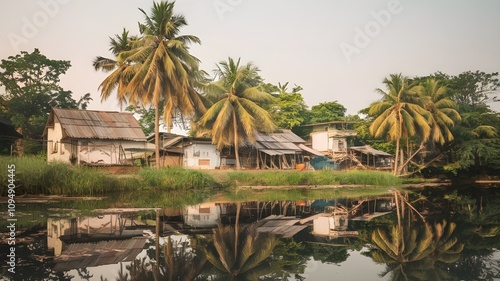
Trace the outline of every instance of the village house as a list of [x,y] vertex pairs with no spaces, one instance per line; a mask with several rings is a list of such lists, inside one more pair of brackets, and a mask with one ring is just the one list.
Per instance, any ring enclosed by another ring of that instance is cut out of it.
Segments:
[[59,161],[80,165],[131,165],[136,157],[143,157],[144,153],[147,149],[146,144],[146,138],[138,122],[131,113],[104,111],[53,108],[49,116],[47,124],[44,131],[44,136],[47,142],[47,158],[48,162]]
[[14,153],[13,148],[14,143],[19,139],[23,138],[23,136],[19,133],[15,129],[10,121],[6,119],[0,117],[0,148],[8,148],[10,151],[11,156]]
[[[195,169],[215,169],[220,167],[220,155],[210,138],[192,137],[185,136],[164,132],[160,132],[160,167],[181,167]],[[151,146],[154,142],[154,134],[148,137],[148,145]],[[150,165],[155,166],[155,159],[154,155],[150,159]]]
[[[317,157],[323,157],[324,154],[305,145],[306,141],[298,136],[290,130],[281,128],[279,132],[267,134],[258,132],[255,144],[248,144],[240,146],[239,153],[241,167],[248,169],[305,169],[312,158]],[[234,148],[226,148],[221,153],[221,168],[234,167],[235,161]]]
[[[239,149],[240,163],[243,168],[248,169],[296,169],[298,164],[303,169],[308,161],[314,157],[321,157],[325,154],[305,146],[305,141],[290,130],[283,129],[278,132],[269,134],[257,133],[256,144],[247,144],[241,145]],[[161,132],[160,135],[160,147],[161,145],[160,159],[162,167],[180,167],[198,169],[226,169],[235,167],[234,147],[226,147],[219,152],[210,138],[196,137],[190,137]],[[147,138],[150,145],[154,142],[154,135]],[[150,160],[150,165],[154,165],[154,157],[152,156]]]
[[307,125],[312,128],[311,137],[312,148],[325,154],[330,158],[334,168],[339,169],[347,169],[355,167],[370,169],[391,169],[393,155],[377,150],[367,145],[363,146],[348,146],[348,138],[357,136],[357,131],[352,129],[353,122],[341,121],[326,122]]

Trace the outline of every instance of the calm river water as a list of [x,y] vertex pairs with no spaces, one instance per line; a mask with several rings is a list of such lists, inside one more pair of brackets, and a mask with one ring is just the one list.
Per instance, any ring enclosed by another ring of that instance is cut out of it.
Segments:
[[[88,198],[69,199],[52,198],[19,200],[16,204],[15,231],[10,232],[7,204],[2,204],[2,280],[300,280],[500,280],[500,205],[499,188],[468,187],[437,187],[414,190],[369,189],[327,190],[268,190],[256,191],[244,190],[214,194],[199,192],[188,193],[158,192],[150,194],[138,193],[119,194],[102,199]],[[15,241],[16,245],[9,245],[9,241]]]

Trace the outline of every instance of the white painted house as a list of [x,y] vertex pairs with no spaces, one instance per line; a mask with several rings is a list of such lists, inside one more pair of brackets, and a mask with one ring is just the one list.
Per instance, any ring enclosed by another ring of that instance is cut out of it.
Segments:
[[220,167],[221,160],[220,153],[216,148],[216,145],[212,144],[210,139],[200,138],[190,138],[185,141],[183,145],[184,149],[184,154],[183,159],[185,168],[202,169],[214,169]]
[[75,164],[104,165],[118,165],[131,164],[134,157],[133,151],[137,151],[146,150],[146,138],[138,122],[131,113],[116,112],[110,111],[99,111],[72,109],[64,109],[54,108],[51,112],[44,133],[47,143],[47,158],[48,162],[59,161]]
[[350,122],[340,121],[332,121],[330,122],[318,123],[307,125],[313,128],[310,134],[312,143],[312,148],[319,151],[323,152],[329,155],[335,159],[337,157],[341,157],[347,155],[347,142],[346,138],[349,137],[356,136],[357,134],[356,130],[349,129]]

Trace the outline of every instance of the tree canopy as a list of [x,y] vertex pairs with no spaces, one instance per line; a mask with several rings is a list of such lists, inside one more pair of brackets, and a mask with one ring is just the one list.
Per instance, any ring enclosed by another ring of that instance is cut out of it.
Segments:
[[233,146],[236,159],[236,168],[240,168],[238,148],[240,144],[247,142],[253,144],[256,140],[256,131],[271,133],[276,127],[268,112],[258,105],[272,100],[272,96],[268,93],[264,92],[259,88],[260,78],[258,74],[259,69],[251,63],[244,64],[240,64],[240,59],[236,60],[228,57],[228,61],[220,61],[214,73],[217,80],[211,83],[207,87],[207,91],[213,96],[216,101],[200,119],[199,124],[201,129],[200,134],[206,133],[212,136],[212,143],[216,144],[219,150],[226,146]]
[[50,112],[52,107],[67,108],[85,108],[91,99],[88,93],[84,95],[77,101],[72,98],[72,92],[64,89],[59,85],[60,80],[60,76],[64,75],[71,65],[69,61],[49,59],[36,48],[30,53],[23,51],[19,54],[3,59],[0,64],[0,85],[5,86],[5,92],[0,94],[0,100],[2,105],[0,111],[1,116],[10,120],[13,124],[24,137],[25,140],[33,140],[37,142],[37,145],[31,145],[25,150],[21,142],[18,148],[20,154],[24,152],[33,153],[40,151],[42,134]]

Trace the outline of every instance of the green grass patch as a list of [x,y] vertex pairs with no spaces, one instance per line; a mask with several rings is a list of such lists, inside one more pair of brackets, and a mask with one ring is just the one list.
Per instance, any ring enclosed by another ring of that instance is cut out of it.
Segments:
[[171,190],[180,189],[184,190],[189,189],[211,189],[220,187],[220,186],[209,173],[197,170],[193,170],[178,168],[158,169],[160,170],[145,168],[138,173],[139,179],[143,188],[155,188],[165,190]]
[[[348,171],[344,172],[328,170],[314,171],[276,170],[254,171],[220,171],[216,172],[178,168],[159,169],[161,170],[145,168],[134,174],[118,175],[110,174],[96,167],[77,167],[64,163],[59,162],[47,163],[44,157],[36,156],[27,156],[23,157],[0,157],[0,165],[4,168],[4,172],[0,172],[0,182],[8,183],[9,178],[8,165],[15,164],[16,195],[33,194],[80,196],[99,196],[115,192],[135,190],[167,191],[180,190],[191,190],[204,191],[230,187],[251,186],[306,186],[339,185],[390,186],[397,186],[402,184],[402,179],[398,178],[387,172],[367,171]],[[7,183],[2,185],[1,193],[4,197],[7,193]]]
[[387,186],[402,185],[402,180],[387,172],[371,171],[343,171],[321,170],[319,171],[278,171],[246,172],[242,171],[238,172],[228,172],[226,178],[225,186],[237,187],[238,186],[287,186],[310,185],[364,185]]
[[404,181],[400,178],[396,177],[390,173],[386,172],[374,171],[347,171],[343,172],[339,172],[334,174],[339,184],[344,185],[344,184],[363,185],[388,186],[394,186],[401,185]]
[[[7,184],[9,174],[7,170],[8,165],[15,165],[15,170],[13,173],[15,177],[16,195],[26,194],[66,195],[75,196],[96,196],[104,194],[108,192],[120,190],[127,186],[129,179],[120,179],[107,174],[94,168],[84,167],[76,167],[60,162],[47,163],[44,157],[36,156],[28,156],[24,157],[0,157],[0,166],[5,169],[0,175],[0,181]],[[7,191],[7,186],[3,184],[2,195],[5,196]]]

